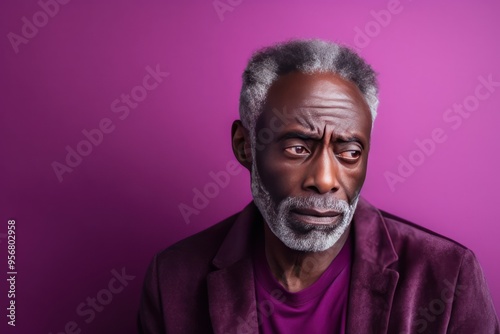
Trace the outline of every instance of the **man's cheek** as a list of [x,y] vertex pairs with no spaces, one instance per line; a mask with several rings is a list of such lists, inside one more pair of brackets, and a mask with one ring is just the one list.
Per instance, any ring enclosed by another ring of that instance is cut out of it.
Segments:
[[266,173],[265,177],[261,175],[264,185],[271,194],[275,200],[280,200],[291,195],[294,192],[293,189],[296,182],[290,174],[288,170],[281,168],[269,168]]
[[263,178],[264,185],[276,201],[277,199],[281,199],[287,196],[288,191],[287,180],[283,174],[277,173],[269,173],[264,180]]
[[345,190],[349,198],[349,200],[353,200],[352,199],[359,194],[364,183],[366,176],[366,170],[361,171],[360,170],[356,171],[352,171],[349,173],[345,174],[345,180],[344,184]]

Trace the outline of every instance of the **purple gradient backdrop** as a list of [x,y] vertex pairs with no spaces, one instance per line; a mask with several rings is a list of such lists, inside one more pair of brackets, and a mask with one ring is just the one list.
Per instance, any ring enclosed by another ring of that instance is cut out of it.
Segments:
[[[210,0],[189,4],[179,1],[73,1],[59,7],[59,12],[16,52],[7,38],[9,31],[20,35],[25,15],[30,21],[41,8],[37,2],[8,0],[0,5],[2,48],[0,71],[1,82],[0,249],[0,287],[1,331],[11,333],[61,333],[68,322],[74,320],[83,333],[135,333],[135,319],[143,276],[153,254],[178,240],[199,231],[242,208],[251,198],[248,172],[242,171],[186,224],[178,208],[181,203],[192,205],[195,188],[201,190],[211,181],[210,172],[222,171],[233,158],[230,146],[230,124],[238,115],[238,98],[242,71],[251,52],[262,46],[293,37],[321,37],[354,46],[380,74],[380,108],[373,135],[369,172],[362,194],[379,207],[445,235],[473,249],[482,265],[498,311],[500,307],[500,290],[498,209],[500,118],[500,91],[499,87],[455,130],[442,119],[447,109],[473,94],[481,76],[500,82],[500,46],[498,42],[500,1],[457,1],[403,0],[388,24],[377,24],[371,11],[387,10],[390,1],[236,1],[220,18]],[[112,120],[114,128],[60,183],[51,165],[55,161],[64,163],[67,145],[74,148],[85,138],[81,131],[95,129],[104,117]],[[434,128],[442,128],[448,139],[392,191],[383,173],[397,172],[400,156],[407,158],[417,147],[414,141],[429,138]],[[6,325],[6,244],[7,218],[17,220],[17,325],[14,330]],[[155,68],[171,73],[123,120],[109,107],[113,101],[142,83],[148,66]],[[89,324],[76,311],[77,306],[107,287],[114,269],[135,276]],[[357,38],[356,29],[370,29],[370,40]]]

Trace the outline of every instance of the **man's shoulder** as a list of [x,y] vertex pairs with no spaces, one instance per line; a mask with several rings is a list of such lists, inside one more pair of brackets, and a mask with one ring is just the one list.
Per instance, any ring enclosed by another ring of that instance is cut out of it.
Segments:
[[397,263],[403,266],[420,263],[422,268],[436,267],[445,262],[449,265],[455,267],[460,266],[465,256],[474,257],[473,253],[466,247],[458,242],[448,237],[442,235],[420,225],[426,222],[420,222],[414,223],[388,212],[375,207],[363,199],[358,206],[359,211],[358,218],[359,220],[358,227],[355,231],[358,235],[358,239],[362,244],[358,245],[367,253],[379,254],[375,256],[382,256],[382,252],[390,258],[397,258]]
[[463,245],[456,241],[417,224],[380,209],[380,213],[384,220],[388,232],[391,238],[394,249],[398,257],[399,264],[405,267],[411,263],[415,266],[419,267],[423,270],[429,270],[436,271],[440,267],[445,267],[458,269],[462,264],[465,257],[470,257],[475,258],[473,252]]
[[388,230],[394,242],[400,241],[400,243],[415,243],[423,246],[426,245],[432,245],[449,248],[455,248],[462,251],[467,249],[465,246],[454,240],[429,229],[388,212],[379,209],[381,215],[384,219]]

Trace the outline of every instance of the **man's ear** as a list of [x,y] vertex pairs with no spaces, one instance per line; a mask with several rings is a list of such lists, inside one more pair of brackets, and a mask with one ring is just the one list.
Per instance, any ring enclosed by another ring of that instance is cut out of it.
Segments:
[[236,158],[240,163],[242,165],[249,170],[251,170],[252,160],[251,146],[249,134],[247,129],[245,128],[240,120],[235,120],[232,125],[231,132],[232,142],[232,146],[233,152]]

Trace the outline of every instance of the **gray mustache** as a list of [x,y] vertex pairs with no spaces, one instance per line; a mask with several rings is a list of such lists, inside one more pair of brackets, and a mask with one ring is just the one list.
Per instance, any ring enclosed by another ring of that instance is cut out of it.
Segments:
[[292,209],[303,209],[307,208],[317,210],[319,211],[332,210],[342,213],[348,212],[350,208],[349,204],[346,201],[337,199],[330,197],[325,197],[310,196],[306,197],[289,197],[284,200],[283,201],[280,206],[289,210]]

